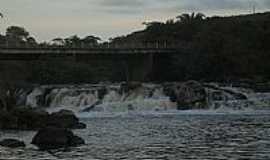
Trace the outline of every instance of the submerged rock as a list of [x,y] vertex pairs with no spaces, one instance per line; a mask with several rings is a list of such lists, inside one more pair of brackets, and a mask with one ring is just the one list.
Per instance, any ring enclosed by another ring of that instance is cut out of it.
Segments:
[[79,120],[72,111],[66,110],[61,110],[61,111],[53,113],[49,116],[47,123],[47,126],[50,126],[60,128],[78,129],[82,129],[86,128],[86,125],[82,123],[79,122]]
[[0,140],[0,145],[6,147],[12,148],[25,147],[25,143],[22,141],[21,141],[14,139],[5,139],[1,141]]
[[70,147],[74,147],[85,144],[84,140],[81,138],[73,134],[73,133],[71,130],[62,128],[46,128],[38,131],[38,132],[33,138],[31,143],[39,147],[40,150],[48,150],[62,148]]

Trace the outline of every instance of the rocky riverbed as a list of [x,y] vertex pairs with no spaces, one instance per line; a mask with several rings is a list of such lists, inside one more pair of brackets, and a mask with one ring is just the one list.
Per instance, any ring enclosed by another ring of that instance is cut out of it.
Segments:
[[72,110],[76,113],[83,112],[119,112],[142,111],[155,111],[178,110],[207,109],[221,109],[228,108],[232,110],[238,110],[250,108],[263,110],[264,109],[268,109],[270,105],[270,93],[257,90],[253,85],[249,85],[212,83],[202,83],[194,81],[189,81],[185,82],[163,83],[160,84],[131,82],[129,83],[104,83],[96,84],[74,85],[48,85],[35,87],[31,92],[22,96],[20,102],[24,102],[23,104],[34,108],[38,108],[42,107],[51,112],[58,111],[62,109],[67,109]]

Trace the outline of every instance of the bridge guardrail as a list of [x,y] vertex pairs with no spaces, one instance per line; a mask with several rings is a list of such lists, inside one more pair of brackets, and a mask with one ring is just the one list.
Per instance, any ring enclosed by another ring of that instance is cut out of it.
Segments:
[[35,45],[23,44],[11,44],[13,45],[7,44],[0,44],[0,49],[50,49],[54,50],[53,49],[59,50],[58,49],[64,50],[62,49],[78,49],[82,50],[101,49],[173,49],[182,48],[187,45],[185,44],[181,43],[169,43],[171,44],[165,43],[143,43],[137,44],[110,44],[90,45],[75,45],[71,46],[55,45],[43,45],[39,44]]

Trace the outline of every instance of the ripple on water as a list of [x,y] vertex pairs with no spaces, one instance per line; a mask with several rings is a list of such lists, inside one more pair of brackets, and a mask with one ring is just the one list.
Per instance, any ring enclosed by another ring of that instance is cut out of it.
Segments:
[[270,160],[270,116],[266,114],[239,114],[193,115],[176,115],[171,114],[164,116],[153,116],[121,117],[93,118],[83,119],[84,122],[88,124],[88,129],[82,130],[75,130],[76,134],[86,139],[87,145],[75,148],[71,148],[67,150],[57,150],[49,152],[44,152],[38,151],[29,145],[31,139],[35,132],[0,132],[0,138],[15,138],[24,139],[28,144],[27,149],[14,149],[0,148],[0,159],[22,159],[51,160],[102,159],[160,159],[164,160],[193,159],[215,159],[219,160],[232,159],[251,159]]

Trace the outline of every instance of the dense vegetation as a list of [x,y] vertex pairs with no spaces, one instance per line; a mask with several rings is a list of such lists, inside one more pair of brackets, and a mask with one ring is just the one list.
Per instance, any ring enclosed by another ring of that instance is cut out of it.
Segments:
[[[169,20],[165,22],[156,22],[144,23],[146,29],[124,36],[112,38],[109,42],[101,42],[100,38],[92,35],[81,38],[75,35],[67,38],[56,38],[49,42],[38,43],[24,28],[20,27],[12,26],[8,28],[5,35],[0,35],[0,45],[5,46],[52,46],[75,47],[97,47],[105,45],[117,45],[130,44],[134,45],[156,43],[167,45],[172,45],[179,48],[179,55],[168,56],[157,59],[153,72],[148,80],[155,81],[179,81],[191,79],[208,81],[212,80],[217,81],[223,81],[244,79],[261,80],[266,80],[270,78],[270,63],[267,62],[270,58],[270,13],[263,13],[257,14],[226,17],[205,17],[202,13],[192,14],[183,14],[174,19]],[[124,67],[113,62],[92,62],[80,64],[72,64],[68,62],[57,63],[52,60],[47,61],[49,62],[30,64],[31,68],[30,78],[32,82],[53,83],[88,82],[102,80],[116,81],[125,80],[126,76],[122,72]]]
[[267,62],[270,58],[270,49],[269,45],[270,41],[270,13],[262,13],[264,14],[260,14],[226,17],[215,17],[207,18],[202,14],[184,14],[177,17],[177,20],[169,20],[165,23],[157,22],[146,23],[146,29],[123,37],[119,37],[112,40],[113,43],[130,42],[144,43],[151,42],[165,42],[168,44],[176,44],[182,48],[178,55],[174,57],[170,61],[165,64],[158,64],[164,66],[158,68],[167,68],[162,71],[163,77],[160,77],[161,80],[184,80],[188,79],[207,80],[234,80],[247,78],[250,79],[269,79],[270,71],[270,63]]

